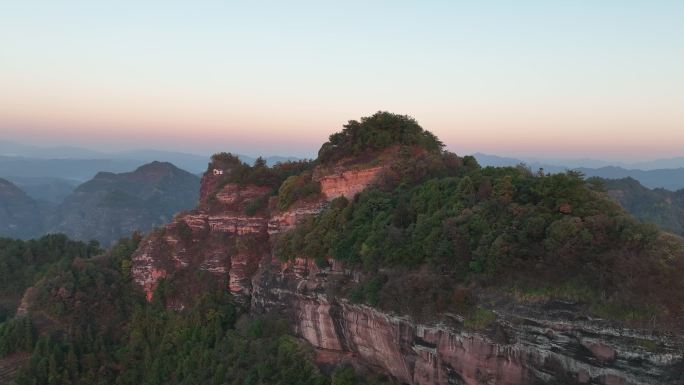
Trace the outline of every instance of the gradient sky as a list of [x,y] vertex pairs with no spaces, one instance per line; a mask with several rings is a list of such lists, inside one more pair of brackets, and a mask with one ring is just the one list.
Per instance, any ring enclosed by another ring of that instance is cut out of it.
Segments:
[[504,155],[563,156],[631,160],[684,155],[684,1],[349,1],[127,1],[6,0],[0,2],[0,138],[40,144],[72,144],[104,149],[152,147],[197,152],[225,150],[251,154],[313,155],[329,134],[340,129],[344,122],[382,110],[411,115],[458,153],[484,152]]

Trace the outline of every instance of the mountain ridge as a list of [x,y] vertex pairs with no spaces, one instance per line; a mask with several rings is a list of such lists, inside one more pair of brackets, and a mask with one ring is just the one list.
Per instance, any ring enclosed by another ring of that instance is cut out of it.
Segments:
[[[256,314],[274,312],[285,316],[295,334],[316,348],[318,363],[339,364],[350,357],[357,364],[378,368],[403,384],[479,383],[483,377],[492,383],[516,385],[569,381],[603,384],[655,384],[679,379],[681,335],[657,336],[644,329],[653,316],[662,328],[682,328],[677,272],[684,271],[680,240],[636,221],[615,203],[588,186],[577,173],[535,174],[523,168],[482,169],[472,157],[461,157],[424,144],[410,117],[380,113],[351,123],[320,148],[324,158],[311,165],[249,166],[224,153],[216,157],[202,179],[201,198],[195,209],[176,216],[171,223],[144,238],[132,257],[131,275],[150,301],[181,311],[207,290],[225,289]],[[357,158],[344,158],[347,149],[365,145],[370,140],[376,141]],[[642,366],[634,367],[626,357],[641,357]],[[645,352],[642,340],[648,340],[652,351]],[[671,250],[667,258],[653,250]],[[663,360],[647,361],[645,357],[657,355]]]
[[20,238],[28,238],[44,230],[44,224],[42,220],[36,220],[36,218],[42,218],[50,208],[48,204],[44,204],[29,197],[25,192],[8,180],[0,178],[0,233],[4,236],[8,236]]
[[667,169],[651,169],[647,170],[633,169],[627,169],[622,166],[617,166],[611,165],[594,168],[584,167],[570,167],[552,164],[533,162],[526,162],[520,159],[506,157],[502,157],[480,153],[474,155],[483,166],[505,167],[510,166],[524,165],[535,171],[542,168],[545,172],[557,173],[572,170],[579,171],[587,177],[597,177],[609,179],[619,179],[629,177],[637,180],[644,185],[650,188],[663,188],[674,191],[684,188],[684,167],[680,167]]
[[126,173],[99,172],[90,180],[75,187],[59,204],[38,201],[30,197],[21,189],[5,179],[0,179],[0,203],[3,207],[0,224],[7,226],[0,230],[0,235],[27,239],[49,233],[64,233],[75,239],[84,241],[97,240],[106,245],[135,231],[146,232],[169,221],[176,212],[192,207],[197,200],[200,178],[167,162],[151,162]]

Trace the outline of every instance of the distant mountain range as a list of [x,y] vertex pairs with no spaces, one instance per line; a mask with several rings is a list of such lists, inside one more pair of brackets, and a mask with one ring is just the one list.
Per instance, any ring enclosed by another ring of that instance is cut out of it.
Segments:
[[508,165],[514,162],[523,162],[527,164],[538,165],[544,165],[554,168],[591,168],[616,167],[632,170],[641,170],[645,171],[661,169],[669,169],[684,168],[684,157],[666,158],[648,161],[632,162],[630,163],[626,162],[612,161],[584,158],[572,158],[562,159],[529,157],[504,157],[479,153],[473,155],[479,160],[485,162],[500,163]]
[[[581,172],[588,177],[597,177],[610,179],[633,178],[648,188],[662,188],[674,191],[684,188],[684,158],[665,159],[622,166],[608,166],[592,167],[580,166],[584,164],[592,164],[597,165],[603,161],[587,160],[569,160],[567,165],[561,165],[550,163],[546,163],[533,159],[527,160],[476,153],[475,157],[482,166],[493,166],[497,167],[510,166],[515,166],[523,163],[534,171],[541,168],[550,173],[562,172],[571,169]],[[677,166],[677,168],[671,168],[653,169],[657,166]]]
[[45,226],[44,219],[50,208],[48,204],[41,203],[31,198],[22,190],[7,180],[0,178],[0,235],[16,238],[29,238],[41,233]]
[[[198,175],[206,169],[210,153],[206,155],[148,149],[143,149],[115,152],[106,152],[71,146],[42,147],[0,140],[0,177],[13,182],[35,199],[58,203],[79,184],[91,178],[101,171],[119,173],[126,172],[153,161],[169,162],[184,170]],[[590,159],[547,159],[527,157],[523,158],[503,157],[479,153],[473,154],[482,166],[513,166],[524,163],[534,170],[542,168],[547,172],[562,172],[569,169],[575,169],[590,177],[594,176],[613,179],[629,177],[634,178],[649,188],[664,188],[675,191],[684,187],[684,157],[629,163]],[[296,157],[278,156],[270,156],[265,158],[270,165],[280,162],[300,159]],[[240,159],[251,165],[257,159],[251,156],[239,155]]]
[[[193,154],[153,150],[140,150],[115,153],[106,153],[75,147],[56,147],[44,148],[0,140],[0,219],[0,235],[23,238],[33,237],[48,232],[63,232],[74,238],[84,240],[96,239],[107,244],[135,230],[148,231],[153,227],[168,222],[175,213],[193,206],[197,199],[200,173],[206,170],[208,158]],[[590,177],[602,177],[609,193],[638,218],[656,223],[669,231],[684,235],[684,191],[684,174],[684,158],[664,159],[621,166],[611,165],[604,161],[588,159],[557,161],[530,158],[521,159],[476,153],[475,157],[482,166],[515,166],[523,163],[534,170],[541,168],[552,173],[574,169]],[[298,158],[273,156],[268,158],[269,164]],[[241,155],[243,161],[253,163],[255,158]],[[170,162],[158,161],[171,159],[183,166],[179,168]]]
[[[148,149],[142,149],[118,152],[103,152],[77,147],[66,146],[50,147],[40,147],[9,141],[0,141],[0,177],[26,184],[37,184],[25,178],[43,178],[48,177],[66,180],[86,181],[101,171],[113,172],[118,173],[129,171],[150,162],[155,161],[169,162],[180,168],[195,174],[205,171],[211,154],[206,155]],[[269,156],[265,159],[269,165],[284,161],[300,159],[295,157]],[[242,161],[251,164],[255,161],[255,157],[244,155],[238,155]]]
[[24,191],[27,195],[36,200],[57,204],[61,203],[66,197],[70,195],[81,182],[76,180],[51,177],[35,177],[13,176],[9,176],[5,178]]
[[603,167],[598,169],[582,168],[576,169],[588,177],[599,177],[609,179],[614,179],[631,178],[636,180],[648,188],[660,188],[674,191],[679,190],[684,188],[684,168],[670,169],[662,169],[643,171],[645,170],[631,170],[618,167]]
[[645,187],[636,180],[631,178],[624,178],[611,180],[603,179],[601,183],[611,197],[617,201],[628,211],[636,217],[643,221],[653,223],[670,232],[684,236],[684,190],[679,190],[674,192],[661,189],[649,189]]
[[[73,238],[85,241],[95,239],[108,246],[114,241],[135,231],[147,232],[154,227],[167,223],[177,212],[193,207],[198,199],[200,178],[196,175],[180,169],[168,162],[153,162],[142,166],[131,172],[122,173],[100,172],[91,180],[76,187],[65,186],[65,191],[69,188],[73,189],[59,204],[37,200],[29,196],[21,189],[6,179],[0,179],[0,235],[21,238],[37,237],[45,233],[64,233]],[[44,180],[48,186],[57,186],[61,180]],[[37,190],[38,185],[30,185]]]

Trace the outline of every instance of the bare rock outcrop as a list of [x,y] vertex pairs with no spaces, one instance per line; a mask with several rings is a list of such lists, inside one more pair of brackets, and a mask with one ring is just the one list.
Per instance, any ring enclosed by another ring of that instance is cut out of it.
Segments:
[[[273,260],[263,264],[253,283],[252,310],[259,312],[275,311],[288,317],[295,333],[317,348],[322,362],[354,360],[387,373],[402,383],[415,385],[480,384],[514,385],[555,383],[612,385],[617,384],[684,384],[682,340],[676,337],[616,327],[607,322],[577,317],[569,304],[546,304],[544,308],[522,305],[493,307],[496,319],[488,330],[470,330],[464,327],[462,318],[455,314],[436,315],[433,323],[419,323],[406,316],[396,315],[327,295],[325,289],[327,281],[336,274],[354,274],[338,265],[320,269],[309,260],[299,259],[289,264]],[[508,336],[505,342],[497,341],[495,329]]]
[[[247,215],[244,210],[249,203],[269,193],[270,189],[262,186],[229,184],[219,187],[217,183],[217,175],[212,172],[207,172],[202,180],[200,203],[197,209],[177,215],[171,223],[147,236],[134,254],[132,272],[133,278],[143,289],[150,301],[159,280],[186,271],[204,271],[214,277],[218,284],[224,284],[235,294],[249,294],[249,288],[236,282],[249,281],[249,276],[239,276],[244,273],[254,273],[257,261],[251,269],[244,269],[247,254],[238,250],[237,243],[243,238],[267,236],[268,219],[267,215]],[[212,189],[218,190],[211,195],[207,192]],[[257,255],[253,260],[258,261]]]
[[[302,220],[321,212],[331,200],[340,196],[352,197],[377,179],[382,167],[351,170],[335,168],[331,171],[318,172],[316,179],[321,183],[321,197],[307,201],[297,202],[285,211],[274,210],[251,215],[245,214],[250,203],[268,196],[272,191],[271,187],[230,183],[221,184],[230,170],[211,169],[204,174],[200,189],[200,199],[198,207],[194,210],[177,215],[171,223],[152,233],[144,239],[133,257],[132,273],[135,281],[141,286],[150,300],[159,280],[187,271],[199,270],[212,274],[220,284],[225,284],[234,295],[243,297],[251,293],[251,280],[268,246],[268,236],[289,230]],[[258,244],[250,250],[240,250],[241,244]]]
[[[251,306],[254,312],[278,312],[288,318],[295,333],[315,347],[318,361],[332,364],[349,361],[385,372],[400,382],[413,385],[482,384],[514,385],[556,383],[605,385],[622,384],[684,384],[682,342],[678,337],[620,328],[603,321],[579,317],[567,304],[555,304],[541,308],[530,305],[499,304],[489,309],[496,316],[492,326],[485,330],[473,330],[466,327],[462,317],[456,314],[437,314],[431,322],[418,322],[405,315],[391,314],[368,306],[355,304],[331,294],[328,283],[336,279],[357,280],[358,273],[345,268],[340,262],[330,260],[325,268],[318,267],[312,260],[301,258],[286,263],[275,260],[271,254],[269,238],[290,229],[306,218],[321,212],[331,200],[341,196],[350,198],[378,180],[386,166],[376,166],[365,168],[335,168],[314,170],[314,179],[321,184],[321,196],[296,202],[286,210],[277,210],[272,203],[258,214],[246,215],[246,207],[257,199],[262,199],[272,191],[264,186],[228,184],[222,185],[219,171],[206,173],[202,182],[200,203],[197,209],[177,216],[170,224],[148,236],[133,256],[132,277],[146,291],[149,301],[161,278],[173,278],[188,293],[207,283],[192,281],[199,271]],[[172,306],[182,308],[182,298],[172,298]]]
[[377,178],[378,174],[384,169],[383,165],[364,169],[338,170],[331,174],[319,177],[318,179],[321,185],[321,190],[324,196],[329,200],[342,196],[351,199],[358,193],[362,191]]

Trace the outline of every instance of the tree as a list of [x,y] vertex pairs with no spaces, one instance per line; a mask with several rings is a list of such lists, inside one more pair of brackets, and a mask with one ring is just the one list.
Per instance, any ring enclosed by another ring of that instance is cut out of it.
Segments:
[[332,379],[331,385],[355,385],[359,384],[359,380],[354,370],[351,366],[344,366],[337,369],[334,373]]
[[318,159],[323,163],[330,163],[348,157],[371,154],[393,145],[421,147],[430,152],[441,152],[444,145],[431,133],[423,129],[414,118],[406,115],[401,115],[380,111],[369,117],[362,117],[360,121],[352,120],[347,123],[342,131],[331,135],[328,142],[324,143],[318,153]]
[[502,204],[506,204],[510,203],[513,199],[516,190],[513,184],[511,175],[507,175],[497,181],[494,187],[494,195],[497,200]]

